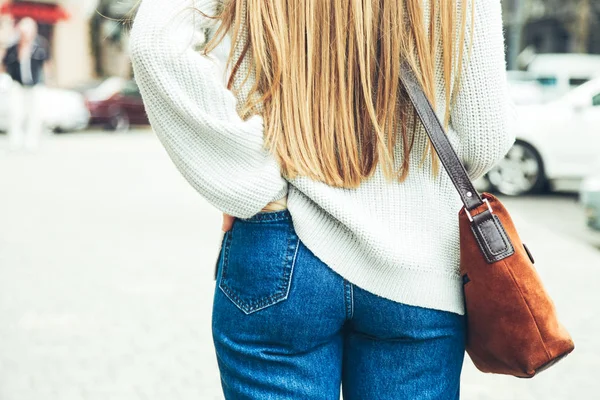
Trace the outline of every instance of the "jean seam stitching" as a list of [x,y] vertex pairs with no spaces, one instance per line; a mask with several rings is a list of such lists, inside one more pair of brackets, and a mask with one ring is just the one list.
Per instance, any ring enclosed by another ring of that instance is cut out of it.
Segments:
[[290,220],[291,218],[290,213],[289,215],[289,210],[285,209],[285,210],[274,211],[270,212],[262,213],[257,214],[247,219],[239,218],[241,221],[249,223],[258,223],[265,222]]
[[353,284],[350,283],[350,292],[351,304],[351,308],[350,319],[352,319],[354,314],[354,297],[353,288]]
[[344,304],[346,319],[350,319],[352,318],[351,291],[351,285],[348,281],[344,279],[343,283],[344,297]]

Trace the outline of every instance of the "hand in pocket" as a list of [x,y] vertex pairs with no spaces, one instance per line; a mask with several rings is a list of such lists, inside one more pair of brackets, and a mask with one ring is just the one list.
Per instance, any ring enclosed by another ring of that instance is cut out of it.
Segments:
[[223,214],[223,218],[222,231],[225,232],[229,231],[232,228],[235,217],[232,216],[227,214]]

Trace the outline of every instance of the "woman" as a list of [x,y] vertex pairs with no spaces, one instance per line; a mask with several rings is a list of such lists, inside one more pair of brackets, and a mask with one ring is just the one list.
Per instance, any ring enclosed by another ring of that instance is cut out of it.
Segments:
[[41,89],[46,74],[47,76],[49,54],[47,40],[38,34],[38,25],[32,18],[26,17],[17,22],[16,28],[19,38],[17,43],[8,48],[2,62],[5,70],[14,82],[11,91],[10,125],[8,132],[10,150],[18,150],[22,147],[32,150],[38,147],[43,128],[42,110],[44,105],[40,103]]
[[[143,0],[132,29],[131,46],[134,69],[154,129],[180,172],[212,204],[226,214],[225,232],[219,257],[213,313],[213,337],[226,399],[339,399],[341,383],[344,399],[457,399],[464,353],[465,323],[459,263],[457,214],[461,207],[457,193],[433,152],[398,79],[402,62],[410,63],[444,123],[452,142],[474,180],[482,176],[507,153],[514,140],[510,127],[512,116],[506,81],[500,0],[330,0],[228,0]],[[226,81],[211,51],[225,36],[232,42]],[[234,218],[229,231],[226,216]]]

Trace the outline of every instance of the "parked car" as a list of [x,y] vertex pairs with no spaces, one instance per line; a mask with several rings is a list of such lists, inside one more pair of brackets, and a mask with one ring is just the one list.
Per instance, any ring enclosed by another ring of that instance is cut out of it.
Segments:
[[514,103],[518,105],[539,104],[544,102],[544,92],[543,87],[537,80],[534,75],[525,71],[514,71],[512,70],[507,73],[510,94]]
[[566,94],[571,90],[587,82],[600,76],[600,55],[582,54],[540,54],[535,56],[531,63],[529,63],[527,70],[529,75],[533,76],[540,85],[542,89],[543,102],[555,100]]
[[[55,132],[65,132],[76,131],[84,129],[88,126],[90,115],[84,100],[83,96],[75,91],[42,86],[40,88],[40,101],[43,106],[42,113],[42,117],[45,127]],[[0,74],[0,131],[7,131],[10,122],[11,87],[17,84],[6,74]]]
[[580,198],[585,210],[587,223],[590,228],[600,231],[600,160],[594,168],[592,172],[586,178],[581,185]]
[[518,107],[519,117],[516,143],[503,160],[487,174],[487,179],[493,188],[506,195],[523,195],[542,191],[549,187],[555,190],[577,191],[582,181],[596,160],[600,146],[600,81],[600,77],[582,85],[559,99],[546,104],[523,106]]
[[90,125],[101,125],[108,129],[116,131],[127,131],[131,125],[147,125],[149,124],[140,92],[138,87],[135,81],[114,77],[107,79],[96,87],[85,92],[86,103],[91,115]]

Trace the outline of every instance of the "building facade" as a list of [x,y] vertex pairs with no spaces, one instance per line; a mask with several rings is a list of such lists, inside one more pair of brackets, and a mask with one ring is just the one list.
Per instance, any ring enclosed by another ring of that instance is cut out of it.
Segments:
[[600,54],[600,0],[504,0],[503,7],[507,44],[509,51],[509,64],[516,65],[516,56],[527,47],[537,53],[583,53]]
[[93,15],[91,22],[91,41],[94,54],[94,65],[96,76],[118,76],[126,78],[131,77],[132,73],[129,56],[129,30],[131,23],[132,16],[136,8],[137,0],[100,0],[96,10],[99,11]]
[[[98,77],[114,75],[125,77],[132,76],[128,55],[128,19],[138,0],[0,0],[0,8],[12,3],[21,7],[17,19],[28,13],[38,21],[41,34],[51,42],[53,83],[60,86],[74,86]],[[600,54],[600,0],[503,0],[503,5],[509,68],[519,68],[519,56],[525,49],[537,53],[585,53]],[[13,38],[11,32],[12,20],[8,14],[0,14],[0,54]],[[64,10],[69,18],[59,18],[58,10]],[[48,11],[54,9],[55,15]]]

